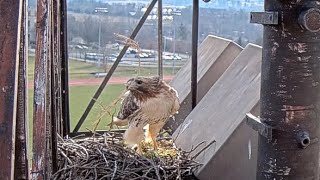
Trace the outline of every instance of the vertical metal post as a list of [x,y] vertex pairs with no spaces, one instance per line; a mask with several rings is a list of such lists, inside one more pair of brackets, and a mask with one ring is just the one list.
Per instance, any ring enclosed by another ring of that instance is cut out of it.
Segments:
[[15,141],[17,110],[16,112],[17,102],[18,74],[20,41],[21,23],[22,9],[22,1],[16,0],[9,1],[5,0],[0,0],[0,10],[1,14],[0,19],[0,67],[0,148],[0,164],[1,162],[0,175],[1,179],[14,179],[15,157]]
[[47,155],[47,119],[48,115],[47,108],[47,93],[48,63],[50,48],[50,38],[49,40],[50,28],[49,24],[50,22],[50,0],[38,0],[37,7],[37,26],[36,39],[37,43],[35,59],[35,68],[34,91],[34,103],[33,126],[33,152],[32,179],[37,180],[41,180],[49,178],[46,173]]
[[163,60],[162,56],[163,50],[163,43],[162,45],[163,37],[163,26],[162,22],[163,18],[162,5],[162,0],[158,0],[158,74],[161,79],[163,79]]
[[60,23],[60,40],[61,68],[61,72],[62,100],[62,107],[63,127],[63,135],[65,136],[69,134],[71,130],[70,129],[70,124],[69,103],[69,87],[68,66],[68,56],[67,35],[67,4],[66,0],[60,0],[61,9],[60,10],[60,18],[61,16]]
[[[99,45],[98,50],[99,55],[101,52],[101,17],[100,16],[102,15],[99,14],[99,25],[98,40]],[[99,59],[99,64],[100,62],[100,57]]]
[[[173,22],[172,26],[173,24],[173,54],[175,57],[176,53],[174,52],[176,52],[175,48],[176,50],[176,30],[175,15],[174,17]],[[176,58],[173,59],[173,64],[172,73],[174,76],[175,72],[175,64]]]
[[[272,136],[269,138],[259,135],[258,163],[257,180],[289,179],[291,180],[314,179],[319,179],[319,167],[320,109],[319,89],[320,75],[320,31],[320,13],[318,1],[301,1],[291,0],[285,1],[273,0],[265,1],[265,9],[267,12],[255,20],[260,20],[264,25],[264,33],[261,90],[261,122],[272,128]],[[273,12],[279,12],[279,23],[272,22],[277,16],[272,15]]]
[[52,55],[51,64],[47,67],[51,67],[51,104],[51,118],[52,122],[51,127],[51,143],[52,149],[51,147],[52,163],[52,170],[54,173],[57,169],[57,134],[63,135],[61,127],[62,123],[62,115],[61,117],[62,107],[61,109],[62,104],[61,93],[62,95],[61,80],[61,69],[60,36],[60,1],[52,1],[52,23],[51,21],[52,27],[52,31],[51,38],[52,36],[51,55]]
[[28,76],[27,78],[28,50],[28,0],[22,0],[22,17],[20,39],[19,67],[18,78],[18,87],[17,110],[16,135],[15,163],[15,179],[29,179],[30,172],[29,167],[29,162],[28,139],[28,124],[27,91],[27,82]]
[[192,54],[191,73],[191,101],[192,109],[196,107],[197,103],[197,61],[198,43],[198,31],[199,7],[199,0],[193,0],[193,8],[192,27]]
[[[107,84],[113,73],[117,67],[120,62],[120,61],[129,47],[128,45],[125,45],[119,54],[116,60],[111,67],[103,81],[96,92],[94,96],[89,103],[85,111],[81,117],[74,130],[73,129],[73,133],[79,132],[78,131],[88,115],[96,101],[99,97],[103,90]],[[157,1],[158,0],[152,0],[148,7],[146,11],[140,20],[138,24],[132,33],[130,37],[130,39],[135,39],[136,36],[140,30],[147,18]]]

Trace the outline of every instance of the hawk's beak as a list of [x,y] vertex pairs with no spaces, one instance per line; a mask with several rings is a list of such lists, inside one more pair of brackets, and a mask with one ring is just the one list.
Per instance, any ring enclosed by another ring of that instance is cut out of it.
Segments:
[[130,83],[129,85],[129,83],[125,83],[125,86],[128,91],[129,88]]
[[127,90],[129,89],[130,85],[133,80],[133,78],[132,78],[128,80],[126,84],[125,82],[125,86]]

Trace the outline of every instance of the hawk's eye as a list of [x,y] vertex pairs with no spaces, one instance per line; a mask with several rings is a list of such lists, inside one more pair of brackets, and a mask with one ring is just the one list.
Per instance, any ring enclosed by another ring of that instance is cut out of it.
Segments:
[[142,81],[141,80],[137,80],[136,83],[140,85],[142,84]]

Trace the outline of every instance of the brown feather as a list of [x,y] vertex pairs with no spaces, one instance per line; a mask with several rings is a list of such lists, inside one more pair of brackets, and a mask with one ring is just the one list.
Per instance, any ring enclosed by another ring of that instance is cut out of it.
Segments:
[[119,112],[118,113],[117,118],[123,120],[127,118],[137,110],[139,109],[139,107],[136,102],[135,98],[131,92],[129,92],[127,96],[128,97],[125,97],[122,103],[122,105]]

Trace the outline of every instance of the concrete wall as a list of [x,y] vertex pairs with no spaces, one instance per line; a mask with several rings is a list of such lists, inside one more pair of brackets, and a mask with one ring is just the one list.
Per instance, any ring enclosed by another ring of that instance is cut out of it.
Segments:
[[257,133],[246,126],[244,120],[246,112],[251,112],[255,114],[259,114],[260,82],[260,71],[262,51],[261,47],[249,44],[239,55],[214,85],[210,88],[208,92],[175,132],[174,135],[178,147],[188,151],[200,143],[205,142],[196,150],[192,154],[197,153],[212,141],[217,141],[201,153],[196,160],[204,164],[196,173],[197,177],[202,180],[255,180],[257,153]]
[[[200,44],[198,52],[198,100],[199,102],[212,86],[221,76],[224,72],[239,54],[243,48],[229,40],[214,36],[209,36]],[[179,98],[181,103],[181,107],[179,111],[179,114],[175,116],[175,121],[171,120],[166,124],[165,128],[174,131],[184,120],[188,116],[191,111],[191,60],[184,65],[170,83],[179,93]]]

